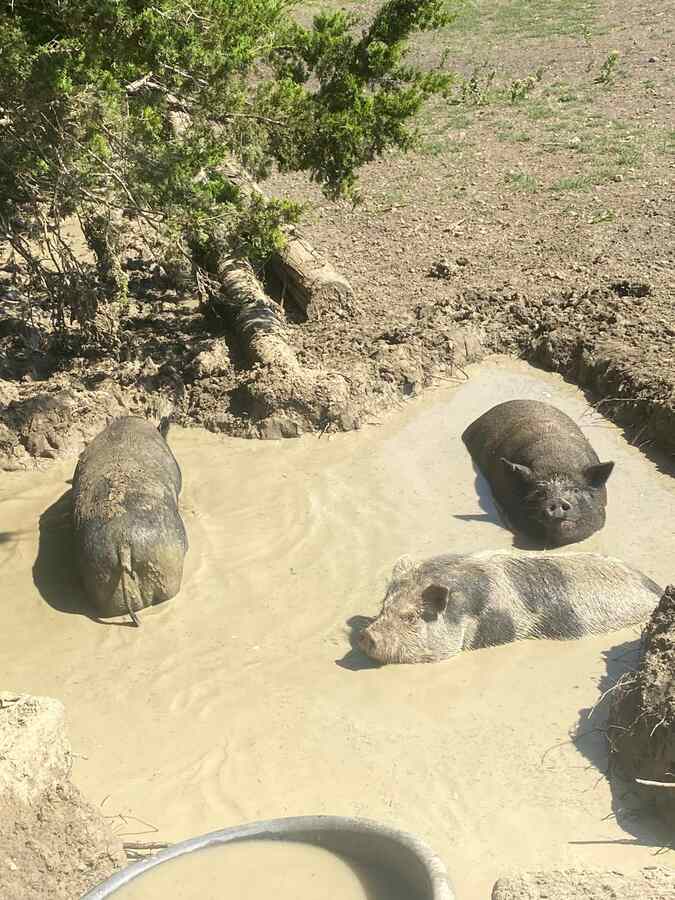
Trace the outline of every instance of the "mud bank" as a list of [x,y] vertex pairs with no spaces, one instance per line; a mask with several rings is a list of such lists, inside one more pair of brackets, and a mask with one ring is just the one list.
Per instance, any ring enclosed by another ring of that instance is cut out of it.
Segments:
[[439,278],[427,277],[430,297],[382,318],[366,308],[353,318],[325,317],[320,321],[287,322],[283,333],[298,368],[291,373],[282,365],[245,365],[236,343],[222,324],[207,322],[195,305],[159,289],[155,300],[138,301],[137,315],[127,322],[126,347],[120,359],[91,359],[60,353],[45,321],[31,331],[21,319],[19,306],[3,301],[0,287],[0,314],[6,313],[0,339],[6,362],[0,365],[0,469],[10,470],[35,467],[37,461],[74,455],[113,416],[125,410],[138,414],[160,402],[172,405],[174,422],[240,437],[270,439],[356,430],[388,416],[406,400],[463,372],[466,366],[493,351],[524,358],[591,391],[602,414],[625,427],[636,442],[675,455],[675,358],[673,348],[672,304],[662,298],[651,298],[649,284],[623,282],[545,295],[529,295],[509,289],[434,287]]
[[182,591],[175,600],[143,614],[143,628],[91,621],[75,575],[68,523],[68,492],[75,461],[55,461],[47,471],[6,473],[0,485],[5,611],[0,646],[7,682],[37,694],[51,692],[66,704],[75,751],[73,783],[115,818],[122,840],[177,840],[254,819],[317,813],[364,816],[418,833],[442,857],[461,900],[486,900],[496,879],[510,872],[575,867],[620,868],[630,874],[653,863],[653,849],[670,840],[656,820],[640,815],[612,817],[612,786],[601,777],[608,763],[601,708],[587,719],[607,672],[632,663],[639,628],[568,643],[525,642],[468,653],[444,664],[374,668],[349,644],[353,628],[378,609],[395,558],[512,546],[512,535],[498,525],[485,484],[477,478],[460,437],[467,424],[499,400],[525,396],[556,403],[576,420],[602,459],[614,459],[606,528],[578,547],[623,557],[661,584],[671,581],[675,486],[665,461],[651,462],[559,376],[546,375],[505,357],[467,368],[454,385],[431,390],[376,429],[275,443],[240,441],[196,429],[172,431],[171,444],[184,474],[183,513],[190,540]]
[[0,694],[0,896],[5,900],[47,900],[51,898],[70,900],[105,878],[126,861],[122,846],[99,811],[88,803],[70,781],[72,753],[65,729],[64,709],[61,703],[49,698],[5,693]]
[[483,328],[487,347],[494,351],[512,353],[554,372],[591,391],[604,415],[624,426],[643,444],[653,444],[675,457],[675,365],[672,305],[664,296],[659,302],[651,298],[652,288],[643,282],[618,281],[598,287],[584,290],[571,290],[540,297],[504,291],[467,291],[456,300],[455,318]]
[[665,591],[644,632],[640,663],[637,670],[626,674],[617,684],[612,693],[608,727],[608,737],[612,753],[612,761],[631,783],[631,789],[649,804],[653,804],[665,821],[672,827],[675,821],[675,732],[675,586],[670,585]]

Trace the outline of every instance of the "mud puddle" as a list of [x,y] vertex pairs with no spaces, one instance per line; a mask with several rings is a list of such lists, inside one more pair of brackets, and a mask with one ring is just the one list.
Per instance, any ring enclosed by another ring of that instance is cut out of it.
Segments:
[[[383,426],[351,434],[273,443],[238,441],[195,430],[174,429],[171,442],[185,475],[184,512],[191,543],[182,592],[177,600],[144,614],[141,631],[119,624],[100,625],[79,613],[82,601],[70,561],[63,496],[75,462],[40,473],[6,474],[0,485],[3,622],[0,640],[5,688],[58,697],[65,703],[75,751],[74,781],[131,840],[177,840],[249,820],[316,813],[367,816],[420,834],[446,861],[460,900],[486,900],[496,877],[521,868],[587,865],[633,868],[654,863],[653,851],[665,838],[646,818],[630,816],[631,795],[613,796],[605,779],[604,708],[586,717],[608,679],[634,664],[637,628],[571,643],[525,642],[467,654],[443,664],[373,668],[350,645],[348,619],[377,612],[391,566],[399,555],[511,547],[512,535],[498,525],[486,491],[477,497],[475,472],[459,437],[467,424],[495,403],[519,396],[555,402],[580,424],[602,459],[614,459],[606,528],[578,547],[621,556],[662,584],[674,580],[675,481],[624,441],[618,429],[591,411],[580,393],[564,381],[509,359],[495,358],[470,370],[470,381],[429,393]],[[586,736],[570,743],[569,734],[577,728]]]

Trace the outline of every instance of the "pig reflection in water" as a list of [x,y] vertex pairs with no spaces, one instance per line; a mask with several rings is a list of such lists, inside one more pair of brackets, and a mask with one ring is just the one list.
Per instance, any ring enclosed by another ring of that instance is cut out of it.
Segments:
[[358,634],[357,644],[371,659],[383,663],[433,662],[446,659],[461,651],[501,644],[525,638],[573,639],[618,629],[648,619],[663,591],[646,576],[617,559],[589,553],[539,553],[519,554],[512,551],[489,551],[470,555],[446,554],[415,562],[405,556],[396,563],[379,616]]
[[259,900],[270,897],[274,900],[315,900],[323,897],[338,900],[425,900],[418,893],[402,882],[401,878],[378,867],[355,862],[323,848],[293,841],[257,840],[233,842],[189,853],[155,867],[114,893],[121,900],[219,900],[226,897],[235,900]]

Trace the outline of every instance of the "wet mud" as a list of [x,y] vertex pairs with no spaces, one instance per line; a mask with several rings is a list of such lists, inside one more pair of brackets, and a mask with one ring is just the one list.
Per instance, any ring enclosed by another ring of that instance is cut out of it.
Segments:
[[[653,849],[664,839],[655,822],[641,821],[628,832],[613,818],[602,733],[592,734],[585,745],[571,739],[583,711],[594,705],[610,652],[638,639],[640,628],[571,642],[529,641],[467,653],[439,665],[373,667],[350,642],[356,627],[378,611],[392,564],[404,552],[414,556],[513,547],[514,535],[499,525],[490,493],[461,442],[463,428],[494,403],[527,396],[555,404],[573,417],[602,459],[614,459],[605,528],[575,547],[622,557],[662,585],[673,579],[672,559],[675,485],[665,460],[652,460],[625,442],[620,430],[589,408],[582,394],[559,378],[499,356],[467,371],[471,378],[426,393],[382,426],[342,435],[307,436],[291,442],[245,442],[195,429],[173,429],[170,443],[184,474],[182,511],[190,541],[181,592],[173,601],[143,612],[141,630],[93,620],[76,578],[67,518],[67,493],[75,462],[56,462],[48,471],[7,473],[0,484],[4,613],[0,649],[7,688],[59,697],[66,705],[75,758],[73,781],[96,804],[101,804],[122,840],[176,840],[254,819],[317,813],[366,816],[418,833],[442,857],[462,900],[484,900],[497,877],[517,870],[592,865],[634,870],[653,863]],[[603,729],[601,712],[587,730]]]

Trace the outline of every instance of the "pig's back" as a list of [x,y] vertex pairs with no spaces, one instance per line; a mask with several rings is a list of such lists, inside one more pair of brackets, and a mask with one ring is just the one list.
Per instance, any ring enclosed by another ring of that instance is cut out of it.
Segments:
[[473,459],[489,478],[500,467],[502,457],[529,467],[538,472],[563,472],[577,470],[599,462],[598,458],[586,438],[573,420],[562,411],[546,403],[532,400],[513,400],[498,405],[489,410],[468,426],[462,436],[463,440]]
[[521,554],[510,551],[477,554],[474,558],[483,562],[490,573],[493,586],[492,600],[499,606],[504,604],[512,613],[521,636],[560,639],[577,638],[587,634],[598,634],[641,622],[647,619],[656,605],[662,592],[661,588],[643,573],[619,559],[591,553],[575,553],[555,554],[548,552]]

